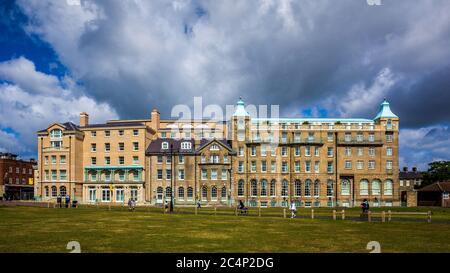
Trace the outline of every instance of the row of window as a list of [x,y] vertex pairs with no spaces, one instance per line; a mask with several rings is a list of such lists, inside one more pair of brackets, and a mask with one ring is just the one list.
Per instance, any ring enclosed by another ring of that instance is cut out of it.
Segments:
[[[315,161],[313,162],[308,160],[304,162],[304,172],[310,173],[314,171],[316,173],[320,173],[320,161]],[[281,173],[289,173],[289,161],[281,161]],[[260,172],[268,172],[268,162],[265,160],[260,160]],[[238,173],[245,173],[245,161],[238,161]],[[270,161],[270,173],[277,173],[277,161]],[[327,173],[334,173],[334,161],[327,161]],[[361,170],[365,169],[365,161],[359,159],[356,163],[356,169]],[[297,160],[298,161],[294,161],[294,172],[298,173],[301,172],[301,161]],[[257,172],[257,160],[250,161],[250,172]],[[376,166],[376,160],[369,160],[367,165],[369,170],[374,170]],[[386,160],[386,170],[393,170],[393,160]],[[352,170],[352,160],[345,160],[345,169]]]
[[[26,183],[26,179],[25,178],[19,179],[21,178],[15,178],[15,184],[24,184]],[[8,178],[8,183],[11,184],[13,183],[14,179],[11,177]]]
[[[118,145],[118,151],[125,151],[125,143],[123,142],[119,142]],[[109,143],[104,143],[104,151],[106,152],[110,152],[111,150],[111,144]],[[133,151],[139,151],[139,142],[134,142],[132,143],[133,149]],[[91,152],[96,152],[97,150],[97,144],[95,143],[91,143]]]
[[[266,155],[276,156],[277,151],[277,147],[272,146],[268,144],[262,144],[260,147],[260,156],[268,156]],[[317,147],[305,146],[304,149],[304,156],[313,156],[319,157],[321,148]],[[281,156],[286,157],[289,155],[289,148],[282,146],[281,149]],[[357,147],[356,150],[356,156],[364,156],[364,152],[365,148],[363,147]],[[327,157],[334,157],[334,147],[327,147]],[[376,150],[374,147],[370,147],[366,150],[368,150],[368,155],[372,157],[376,155]],[[352,156],[353,147],[345,147],[345,156]],[[257,156],[257,147],[253,145],[250,149],[250,156]],[[302,155],[300,146],[296,146],[294,149],[294,156],[300,156]],[[386,147],[386,156],[393,156],[393,147]],[[244,156],[244,147],[238,147],[238,156]]]
[[[125,192],[124,188],[120,187],[116,187],[112,192],[111,189],[107,188],[102,188],[101,191],[101,196],[100,201],[103,202],[111,202],[112,198],[111,193],[114,193],[115,202],[119,202],[120,203],[125,202]],[[97,189],[95,188],[88,188],[88,201],[91,202],[96,202],[98,201],[97,194]],[[131,199],[135,201],[139,201],[138,189],[134,187],[132,187],[129,191],[130,200]]]
[[67,170],[59,170],[59,177],[58,174],[58,170],[54,170],[48,171],[50,170],[45,170],[44,173],[44,177],[45,181],[67,181]]
[[[120,165],[124,165],[125,163],[125,158],[124,156],[121,156],[117,157],[117,164]],[[139,163],[139,156],[133,156],[132,159],[132,164],[134,165],[138,165]],[[105,157],[104,158],[104,165],[111,165],[111,157],[107,156]],[[97,157],[91,157],[91,165],[97,165]]]
[[[212,201],[217,200],[218,196],[223,200],[227,198],[227,188],[224,186],[219,189],[217,186],[212,186],[209,191],[207,186],[203,186],[201,190],[201,200],[206,201],[209,195]],[[185,193],[185,188],[181,186],[182,187],[178,187],[178,193],[177,200],[183,200],[186,196],[188,200],[193,200],[193,194],[194,192],[192,187],[188,187]],[[163,187],[157,187],[157,199],[162,201],[163,196],[170,199],[172,192],[171,187],[166,187],[164,192]]]
[[[129,173],[124,171],[120,171],[114,172],[106,171],[102,173],[92,172],[89,173],[89,181],[93,182],[100,181],[104,181],[108,182],[113,181],[121,181],[119,182],[127,181],[131,178],[129,178]],[[140,172],[134,171],[135,172],[131,172],[132,177],[132,181],[136,182],[141,181],[141,176]]]
[[[117,136],[124,136],[125,134],[125,130],[121,130],[123,129],[119,130],[114,130],[117,131]],[[111,130],[105,130],[104,132],[103,130],[104,136],[105,137],[110,137],[111,135]],[[135,136],[139,136],[139,130],[137,129],[133,129],[132,131],[132,135]],[[91,137],[96,137],[97,135],[97,131],[91,131]]]
[[[319,197],[320,195],[320,181],[318,180],[314,181],[307,179],[304,184],[304,193],[302,190],[302,182],[297,179],[294,183],[294,196],[298,197],[302,196],[307,197],[312,197],[310,196]],[[255,197],[259,195],[263,197],[268,195],[272,196],[276,196],[276,180],[272,180],[269,185],[266,179],[262,179],[259,184],[256,180],[251,180],[250,185],[250,195]],[[341,195],[348,196],[351,194],[351,188],[350,181],[344,178],[341,182]],[[369,195],[369,181],[364,179],[360,181],[359,188],[359,195],[364,196]],[[392,180],[385,180],[383,190],[383,195],[389,196],[393,195],[393,184]],[[381,194],[381,180],[373,180],[371,184],[372,195],[376,196]],[[282,180],[281,197],[288,197],[289,182],[286,180]],[[327,183],[326,197],[333,197],[334,188],[334,182],[330,180]],[[238,196],[243,197],[244,195],[245,183],[243,179],[238,182]]]
[[[59,164],[66,164],[66,155],[60,155],[59,158]],[[51,157],[50,155],[51,163],[52,164],[57,164],[58,160],[57,162],[57,157],[56,155],[52,155]],[[49,164],[49,156],[45,156],[44,159],[44,164],[47,165]]]
[[[21,172],[21,168],[19,167],[15,167],[15,172],[16,174],[20,174]],[[27,168],[22,168],[22,174],[27,174]],[[28,174],[31,175],[33,174],[33,169],[28,169]],[[13,167],[10,166],[8,171],[10,172],[8,173],[13,173]]]

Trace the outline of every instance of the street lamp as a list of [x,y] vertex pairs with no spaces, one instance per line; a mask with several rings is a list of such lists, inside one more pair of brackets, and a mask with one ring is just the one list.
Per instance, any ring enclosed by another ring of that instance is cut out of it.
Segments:
[[174,161],[173,154],[173,144],[171,144],[170,147],[171,166],[172,173],[171,176],[171,185],[170,190],[171,188],[170,195],[170,212],[173,212],[173,204],[174,206],[173,195],[174,192],[173,187],[173,181],[175,173],[173,161]]

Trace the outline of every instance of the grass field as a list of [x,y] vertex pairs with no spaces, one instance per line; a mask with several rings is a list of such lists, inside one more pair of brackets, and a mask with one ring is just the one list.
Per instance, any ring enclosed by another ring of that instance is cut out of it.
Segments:
[[[215,216],[213,208],[202,208],[196,216],[191,208],[177,209],[175,214],[163,214],[162,209],[150,208],[139,208],[134,212],[129,212],[125,208],[115,207],[110,210],[106,207],[82,207],[75,209],[63,209],[28,207],[0,207],[0,252],[70,252],[65,247],[69,241],[79,241],[82,252],[369,252],[366,248],[368,241],[378,241],[381,245],[381,252],[450,252],[450,209],[433,209],[433,222],[428,224],[425,216],[394,216],[392,222],[387,223],[350,220],[331,220],[331,209],[316,209],[315,213],[319,219],[308,219],[311,210],[299,209],[299,215],[306,218],[286,219],[282,218],[282,209],[266,209],[262,211],[262,217],[257,217],[258,211],[251,211],[249,216],[234,216],[234,211],[230,209],[218,209]],[[358,217],[360,209],[346,209],[346,218]],[[393,211],[427,211],[431,209],[404,209],[392,208]]]

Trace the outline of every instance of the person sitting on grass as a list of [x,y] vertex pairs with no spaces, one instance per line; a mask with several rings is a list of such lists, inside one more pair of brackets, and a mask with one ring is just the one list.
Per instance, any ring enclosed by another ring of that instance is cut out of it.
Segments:
[[291,209],[291,218],[295,218],[296,216],[296,210],[297,212],[296,207],[296,206],[295,202],[291,202],[290,211]]
[[241,214],[247,214],[248,212],[248,208],[246,208],[243,202],[241,201],[243,200],[239,200],[239,202],[238,209],[239,209]]

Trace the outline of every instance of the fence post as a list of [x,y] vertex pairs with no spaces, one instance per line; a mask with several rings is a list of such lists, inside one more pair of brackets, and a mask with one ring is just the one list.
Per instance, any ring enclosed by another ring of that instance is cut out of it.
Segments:
[[345,220],[345,210],[342,210],[342,220]]
[[261,217],[261,208],[259,205],[258,212],[258,216]]
[[314,209],[311,209],[311,219],[314,219]]
[[391,220],[391,210],[388,210],[388,222],[392,221]]
[[427,219],[428,223],[431,223],[431,211],[428,211],[428,213],[427,217],[428,215]]
[[336,210],[333,210],[333,220],[336,220]]
[[286,208],[283,208],[283,218],[286,218]]
[[368,222],[371,222],[371,211],[368,211]]
[[386,219],[386,215],[385,211],[382,211],[382,222],[384,223]]

